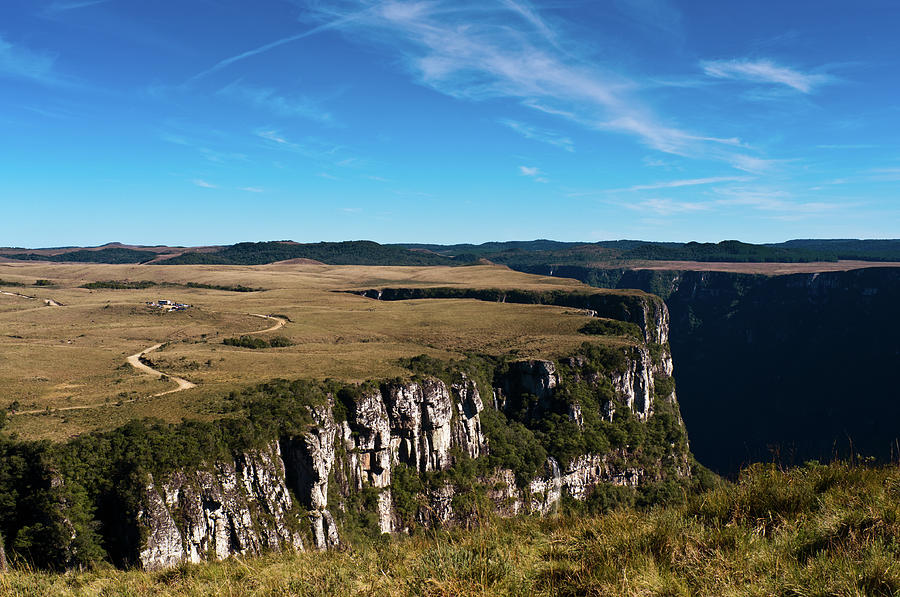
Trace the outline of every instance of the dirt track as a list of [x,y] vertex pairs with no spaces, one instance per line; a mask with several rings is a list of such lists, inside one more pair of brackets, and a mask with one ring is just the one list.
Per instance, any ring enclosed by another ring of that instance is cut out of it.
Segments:
[[[6,291],[0,291],[0,294],[22,298],[32,300],[36,299],[37,297],[30,296]],[[62,304],[52,299],[47,298],[43,300],[46,306],[50,306],[57,307],[63,306]]]
[[[148,348],[134,355],[127,357],[127,362],[135,368],[156,378],[162,378],[165,374],[152,368],[140,360],[147,354],[156,350],[162,346],[162,342]],[[196,384],[178,377],[167,375],[167,378],[177,383],[178,387],[170,390],[155,394],[152,396],[156,397],[196,387]]]
[[287,322],[286,320],[278,317],[271,316],[259,314],[249,313],[248,315],[252,316],[271,320],[276,321],[276,324],[269,328],[262,330],[254,332],[250,332],[245,335],[253,335],[265,333],[277,330],[285,326]]
[[[169,379],[177,383],[177,387],[173,389],[153,395],[153,397],[157,397],[196,387],[196,384],[182,378],[177,377],[165,374],[147,365],[141,361],[142,357],[160,348],[164,344],[158,343],[140,352],[130,356],[126,359],[128,363],[138,370],[158,378],[165,376]],[[258,314],[249,313],[252,316],[272,320],[276,322],[274,325],[266,329],[248,333],[247,335],[261,334],[282,328],[288,322],[281,318]]]
[[[196,387],[197,385],[185,379],[163,373],[142,362],[141,358],[163,346],[163,343],[158,343],[133,355],[127,356],[126,361],[137,370],[152,376],[158,379],[164,376],[168,379],[177,383],[177,387],[170,390],[151,395],[151,397],[158,397]],[[247,333],[246,335],[255,335],[277,330],[285,326],[287,321],[281,318],[259,314],[247,314],[256,317],[271,320],[277,322],[272,326],[262,330]],[[82,410],[112,405],[106,402],[102,403],[55,408],[51,409],[53,412],[64,411]],[[48,409],[35,409],[26,411],[20,411],[12,414],[18,415],[37,414],[45,413]],[[113,403],[118,405],[128,403],[135,402],[137,398],[129,400]],[[54,302],[57,307],[60,304]]]

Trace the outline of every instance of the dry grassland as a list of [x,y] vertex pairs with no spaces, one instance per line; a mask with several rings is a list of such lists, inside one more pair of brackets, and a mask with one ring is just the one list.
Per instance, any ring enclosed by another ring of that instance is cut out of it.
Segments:
[[[24,283],[24,287],[0,286],[2,290],[36,297],[31,299],[0,294],[0,409],[17,400],[20,404],[9,429],[23,438],[63,439],[93,429],[113,427],[135,417],[153,416],[176,422],[183,417],[216,417],[220,398],[235,388],[274,378],[336,378],[353,381],[406,374],[396,360],[424,353],[443,358],[459,357],[464,351],[544,357],[566,353],[589,338],[576,332],[588,319],[577,310],[546,306],[490,303],[472,300],[423,300],[383,302],[334,291],[377,287],[454,286],[478,288],[567,289],[601,292],[571,280],[526,275],[500,267],[381,267],[304,265],[232,266],[135,266],[131,265],[0,263],[0,280]],[[278,314],[291,319],[282,329],[258,337],[285,336],[295,344],[289,347],[257,350],[222,345],[222,339],[269,328],[272,323],[250,314]],[[81,289],[83,283],[108,280],[151,280],[159,283],[241,285],[267,289],[259,292],[237,292],[169,286],[139,290]],[[164,347],[148,355],[157,370],[197,383],[196,388],[157,397],[153,395],[176,387],[171,380],[153,378],[127,365],[125,358],[162,341]],[[164,313],[144,303],[160,298],[195,305],[186,311]],[[51,280],[52,287],[34,287],[37,279]],[[617,342],[621,339],[593,337],[590,341]],[[51,299],[63,306],[46,306],[43,299]]]

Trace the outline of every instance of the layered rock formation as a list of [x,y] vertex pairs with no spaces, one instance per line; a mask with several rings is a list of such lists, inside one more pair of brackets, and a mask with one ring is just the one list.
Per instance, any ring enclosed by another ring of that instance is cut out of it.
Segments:
[[525,513],[548,515],[566,504],[591,499],[602,484],[641,488],[685,479],[691,474],[689,453],[671,379],[672,365],[667,346],[668,320],[662,301],[645,294],[505,295],[493,298],[550,301],[638,323],[641,332],[586,343],[569,356],[552,360],[470,355],[460,361],[444,362],[423,355],[404,363],[412,373],[406,378],[354,385],[328,380],[274,380],[226,398],[233,415],[211,422],[185,422],[179,425],[134,421],[118,429],[79,437],[66,444],[16,446],[15,460],[35,468],[20,485],[23,493],[45,485],[47,499],[19,502],[23,513],[1,529],[11,545],[40,531],[51,538],[38,545],[44,566],[63,568],[107,559],[119,565],[153,569],[271,551],[334,548],[357,533],[403,533],[422,526],[473,524],[489,509],[505,517]]
[[221,559],[233,554],[258,554],[265,550],[276,550],[288,545],[298,549],[303,547],[301,535],[298,530],[297,512],[286,484],[285,463],[278,442],[273,442],[266,449],[238,455],[233,462],[218,462],[209,470],[177,471],[158,484],[151,476],[144,491],[143,506],[136,518],[146,530],[146,541],[141,547],[139,558],[145,568],[154,569],[172,566],[182,562],[199,562],[209,559]]
[[[147,569],[270,550],[332,547],[340,543],[337,521],[359,506],[358,495],[367,495],[366,507],[377,519],[377,528],[384,533],[403,531],[411,521],[398,517],[392,492],[397,466],[431,481],[423,484],[414,523],[427,525],[469,522],[470,511],[456,507],[458,490],[451,481],[432,476],[452,468],[460,459],[479,459],[491,454],[491,441],[483,432],[481,418],[486,404],[475,381],[458,371],[451,384],[433,376],[366,386],[341,398],[347,417],[336,422],[333,395],[325,406],[311,409],[314,424],[300,437],[282,438],[259,451],[240,454],[231,462],[217,462],[207,470],[182,471],[148,482],[139,519],[147,538],[140,551],[140,561]],[[621,369],[604,373],[591,369],[583,356],[560,361],[532,360],[509,363],[495,378],[494,403],[501,410],[530,401],[533,418],[564,411],[583,428],[586,408],[600,407],[600,417],[609,422],[617,408],[630,411],[637,420],[645,424],[655,411],[654,372],[671,371],[670,363],[654,362],[646,345],[621,348]],[[527,483],[517,482],[516,472],[499,466],[477,480],[500,515],[531,513],[546,515],[556,510],[564,494],[582,501],[601,483],[636,487],[645,479],[660,479],[661,463],[646,464],[627,446],[604,453],[583,453],[565,464],[550,456],[539,473]],[[597,390],[588,405],[559,398],[567,383]],[[678,475],[689,475],[686,448],[666,446],[679,464]],[[674,406],[674,394],[660,397]]]
[[[892,370],[900,360],[900,319],[893,314],[900,299],[900,268],[880,267],[874,261],[871,267],[846,271],[769,275],[708,271],[606,269],[576,266],[554,266],[551,275],[574,278],[602,288],[639,289],[662,296],[671,315],[671,349],[678,364],[677,379],[682,412],[692,435],[692,448],[699,462],[723,474],[735,475],[746,463],[776,459],[784,465],[797,464],[813,459],[825,462],[837,457],[872,456],[883,462],[894,461],[900,453],[900,434],[895,423],[900,413],[896,387],[883,372]],[[523,270],[546,275],[552,270],[546,265]]]

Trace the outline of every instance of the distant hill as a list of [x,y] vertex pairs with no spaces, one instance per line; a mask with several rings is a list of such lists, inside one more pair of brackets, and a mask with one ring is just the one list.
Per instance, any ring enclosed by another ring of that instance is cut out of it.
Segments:
[[118,248],[108,248],[96,250],[84,249],[65,252],[53,255],[32,252],[4,254],[2,256],[9,259],[40,261],[63,262],[101,263],[114,264],[135,264],[147,262],[158,257],[158,253],[145,250]]
[[588,263],[604,263],[611,266],[625,266],[630,261],[762,262],[799,263],[819,261],[855,260],[872,261],[900,261],[900,240],[793,240],[782,243],[764,244],[752,244],[730,239],[717,243],[698,243],[654,242],[631,240],[603,241],[592,243],[560,242],[541,239],[532,241],[489,242],[478,245],[468,244],[443,245],[429,244],[401,244],[400,247],[424,249],[461,261],[473,261],[480,258],[517,268],[539,265],[582,265]]
[[781,247],[793,250],[805,250],[820,253],[832,254],[836,259],[847,260],[888,261],[897,261],[900,256],[900,240],[892,239],[877,240],[837,239],[828,240],[806,239],[796,239],[768,246]]
[[301,259],[336,265],[463,265],[490,262],[528,271],[536,267],[593,266],[612,268],[627,268],[640,261],[667,261],[773,263],[835,262],[839,260],[884,261],[900,261],[900,240],[802,239],[770,244],[752,244],[734,240],[711,243],[652,242],[635,240],[602,241],[593,243],[567,242],[540,239],[528,241],[489,242],[481,244],[381,244],[370,241],[300,243],[289,241],[245,242],[226,246],[180,247],[127,245],[115,243],[94,247],[62,247],[38,249],[0,248],[0,258],[60,262],[185,265],[189,264],[254,265]]
[[455,263],[452,259],[430,252],[380,244],[370,241],[325,242],[308,244],[303,244],[286,241],[271,241],[238,243],[210,253],[187,252],[179,256],[155,262],[161,265],[208,264],[257,265],[293,259],[309,259],[332,265],[451,265]]

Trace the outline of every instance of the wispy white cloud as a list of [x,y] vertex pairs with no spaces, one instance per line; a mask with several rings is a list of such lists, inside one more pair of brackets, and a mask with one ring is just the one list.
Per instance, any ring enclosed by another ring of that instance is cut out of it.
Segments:
[[298,96],[292,97],[279,94],[275,89],[255,87],[243,84],[238,80],[217,91],[217,95],[232,98],[266,110],[276,115],[284,117],[300,117],[324,123],[333,123],[333,117],[329,112],[321,108],[316,101],[304,96]]
[[717,189],[715,193],[721,198],[714,201],[717,206],[749,208],[757,211],[774,213],[784,217],[807,217],[825,214],[852,207],[851,203],[837,202],[811,201],[802,196],[797,196],[792,192],[782,188],[772,188],[752,186],[748,187],[734,187]]
[[539,168],[535,167],[519,166],[519,171],[521,175],[531,178],[536,182],[545,183],[550,182],[543,174]]
[[268,43],[221,60],[211,67],[192,76],[188,81],[194,81],[221,70],[232,64],[269,51],[278,47],[315,35],[319,33],[337,28],[354,19],[357,15],[346,15],[345,17],[313,28],[309,30]]
[[669,159],[664,159],[653,156],[645,156],[642,160],[643,164],[649,167],[660,168],[667,170],[683,170],[683,167],[674,161]]
[[278,130],[270,129],[268,130],[257,130],[254,134],[259,138],[264,140],[269,148],[290,152],[321,162],[321,166],[332,165],[330,166],[344,165],[355,158],[351,157],[339,159],[341,154],[345,148],[339,145],[334,145],[313,137],[304,137],[301,142],[289,139]]
[[239,190],[252,193],[263,193],[264,189],[257,187],[241,187]]
[[655,197],[639,201],[629,201],[613,200],[613,204],[638,212],[648,212],[656,216],[671,216],[704,212],[721,214],[740,213],[749,216],[790,221],[821,217],[854,208],[855,203],[846,201],[832,201],[810,200],[809,196],[798,194],[784,188],[755,185],[729,185],[716,188],[704,194],[705,199],[701,201],[682,201],[664,197]]
[[43,10],[46,15],[63,12],[71,10],[83,8],[106,3],[112,0],[76,0],[74,1],[58,1],[52,3]]
[[325,179],[335,181],[339,180],[339,178],[335,176],[325,172],[321,172],[317,174],[317,176]]
[[574,152],[574,144],[572,140],[554,131],[537,127],[524,123],[508,119],[501,119],[499,122],[528,139],[546,143],[563,149],[570,152]]
[[49,85],[59,84],[61,81],[54,71],[54,64],[57,57],[44,53],[36,52],[20,45],[15,45],[7,41],[0,34],[0,77],[5,77],[30,80]]
[[693,202],[677,201],[667,198],[653,198],[638,202],[621,204],[626,208],[637,211],[650,212],[662,216],[667,216],[685,213],[691,213],[710,210],[713,207],[708,204],[699,202]]
[[637,191],[652,190],[714,184],[732,182],[747,181],[750,177],[734,176],[728,176],[724,177],[713,177],[689,179],[676,180],[640,185],[636,185],[621,189],[614,189],[617,191]]
[[58,107],[51,108],[47,108],[36,106],[23,106],[24,109],[28,111],[48,118],[59,119],[70,119],[76,117],[75,113],[67,109]]
[[645,27],[679,37],[682,37],[682,22],[681,13],[668,0],[615,0],[616,7],[624,14],[634,21]]
[[214,184],[208,182],[202,179],[194,179],[192,182],[194,185],[203,188],[215,189],[219,187]]
[[868,176],[867,175],[868,180],[875,182],[891,182],[900,180],[900,167],[891,167],[887,168],[875,168],[870,170]]
[[265,131],[259,131],[255,134],[260,137],[278,144],[287,145],[292,145],[292,143],[282,136],[278,131],[272,130],[267,130]]
[[821,144],[816,146],[816,148],[823,149],[842,150],[865,149],[874,149],[879,147],[878,145],[870,144]]
[[765,159],[743,154],[735,154],[728,156],[728,160],[734,168],[750,173],[756,174],[760,174],[768,172],[772,170],[784,162],[783,160]]
[[200,153],[203,157],[211,162],[218,164],[224,164],[229,162],[242,161],[247,161],[247,155],[243,153],[239,152],[215,149],[210,148],[210,140],[200,141],[188,137],[180,133],[173,133],[165,131],[158,136],[163,141],[177,145],[193,149]]
[[[499,98],[511,99],[527,107],[571,120],[588,129],[628,134],[656,150],[681,155],[726,160],[729,146],[737,140],[683,130],[676,124],[660,118],[636,96],[641,87],[637,80],[597,64],[595,59],[578,51],[566,43],[565,31],[543,17],[535,6],[524,0],[458,0],[451,2],[436,0],[389,0],[377,3],[367,0],[296,0],[304,5],[306,13],[318,18],[327,27],[343,31],[355,39],[379,43],[400,55],[407,68],[419,83],[453,97],[475,101]],[[634,0],[631,4],[658,5],[663,8],[666,3]]]
[[821,86],[833,82],[834,78],[830,75],[821,73],[807,73],[763,59],[757,60],[735,59],[733,60],[716,60],[702,61],[701,66],[705,74],[711,77],[722,79],[740,80],[755,83],[784,85],[797,91],[807,94],[811,93]]

